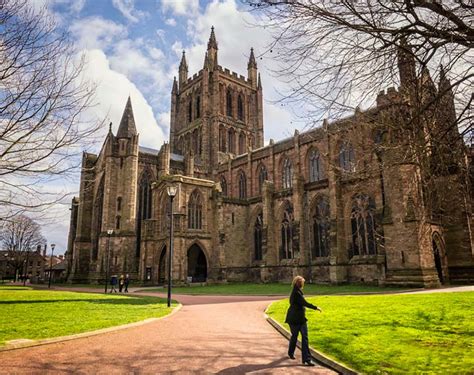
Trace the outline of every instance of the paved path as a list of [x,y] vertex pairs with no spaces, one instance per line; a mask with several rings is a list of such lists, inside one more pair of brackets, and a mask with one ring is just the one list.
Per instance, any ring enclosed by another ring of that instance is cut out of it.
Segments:
[[264,320],[264,310],[271,300],[279,299],[282,297],[234,296],[174,296],[172,296],[185,305],[179,312],[165,319],[141,326],[96,336],[59,343],[4,352],[0,352],[0,374],[30,374],[67,373],[94,374],[98,373],[117,374],[156,373],[165,374],[211,373],[224,374],[243,374],[248,373],[271,374],[298,374],[302,373],[333,374],[331,370],[318,366],[311,368],[300,366],[301,352],[297,351],[297,360],[293,361],[286,357],[287,341]]

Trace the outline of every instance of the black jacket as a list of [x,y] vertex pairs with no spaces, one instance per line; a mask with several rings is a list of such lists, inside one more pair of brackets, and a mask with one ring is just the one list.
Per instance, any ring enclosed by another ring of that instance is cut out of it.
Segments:
[[305,316],[305,308],[307,307],[316,310],[318,307],[306,301],[303,295],[303,292],[298,287],[294,287],[291,293],[290,298],[290,306],[287,312],[286,318],[285,322],[289,324],[299,325],[304,324],[307,320]]

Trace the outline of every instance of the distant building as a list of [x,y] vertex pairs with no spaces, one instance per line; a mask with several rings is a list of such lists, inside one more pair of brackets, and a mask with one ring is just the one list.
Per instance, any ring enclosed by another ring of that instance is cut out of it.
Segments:
[[[134,280],[161,284],[167,279],[170,208],[166,188],[170,181],[178,186],[178,193],[174,200],[175,226],[172,278],[177,283],[192,281],[246,281],[269,282],[290,281],[297,273],[312,281],[336,283],[351,282],[430,286],[451,282],[474,280],[474,269],[470,186],[466,186],[466,166],[472,161],[454,126],[448,135],[459,153],[448,173],[436,175],[436,185],[426,186],[420,181],[421,167],[400,157],[418,142],[431,141],[428,133],[408,144],[395,127],[411,122],[412,80],[417,66],[399,50],[400,88],[380,93],[375,107],[331,123],[325,121],[322,126],[264,146],[263,90],[253,49],[249,57],[246,77],[219,66],[217,40],[212,29],[202,69],[196,74],[188,77],[188,67],[184,53],[179,67],[179,77],[173,81],[171,98],[170,140],[158,150],[140,146],[136,126],[130,97],[127,103],[116,135],[110,130],[98,155],[83,153],[80,194],[72,203],[68,253],[70,268],[69,280],[73,282],[103,282],[106,273],[129,273]],[[421,81],[415,82],[426,98],[444,86],[446,94],[432,119],[439,126],[456,120],[453,96],[446,76],[435,86],[426,70]],[[434,148],[426,157],[434,173],[444,154]],[[424,199],[429,192],[442,197],[438,206],[429,206]],[[114,230],[110,238],[106,230]]]

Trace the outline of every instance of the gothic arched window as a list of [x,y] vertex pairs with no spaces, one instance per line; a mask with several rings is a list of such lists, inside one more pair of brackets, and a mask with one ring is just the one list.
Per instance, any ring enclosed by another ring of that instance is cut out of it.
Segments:
[[292,166],[291,162],[289,158],[285,158],[282,165],[282,185],[284,189],[291,188],[292,186]]
[[222,195],[225,196],[227,196],[227,184],[226,180],[224,176],[221,176],[220,179],[220,183],[222,191]]
[[235,132],[233,128],[230,128],[228,132],[228,152],[233,153],[235,153]]
[[349,143],[343,143],[340,148],[339,155],[339,162],[341,169],[345,172],[355,172],[355,156],[353,146]]
[[372,198],[365,194],[357,194],[353,199],[352,203],[351,220],[352,244],[352,251],[353,255],[372,255],[377,253],[375,219],[375,204]]
[[201,103],[200,96],[197,96],[196,101],[196,118],[200,118],[201,116]]
[[151,182],[151,178],[148,172],[144,172],[140,180],[139,186],[138,205],[138,216],[139,220],[150,219],[152,215],[152,205]]
[[201,195],[195,190],[191,195],[189,199],[188,206],[188,229],[202,229],[202,202]]
[[239,154],[244,154],[246,151],[246,140],[245,133],[241,132],[239,136]]
[[261,212],[257,217],[255,221],[254,228],[254,254],[255,260],[262,260],[262,241],[263,219],[263,215]]
[[314,149],[310,151],[308,160],[309,162],[309,182],[313,182],[321,180],[324,178],[324,172],[321,158],[319,152]]
[[219,130],[219,151],[224,152],[226,152],[226,139],[227,133],[226,135],[225,127],[222,125],[220,125]]
[[243,100],[241,95],[239,95],[238,98],[237,105],[238,119],[243,121],[244,117],[244,113]]
[[102,177],[98,187],[94,203],[93,225],[92,248],[92,259],[97,261],[98,255],[99,237],[102,230],[102,217],[103,211],[104,189],[104,177]]
[[191,122],[192,120],[192,101],[190,98],[188,105],[188,122]]
[[197,129],[196,128],[193,132],[193,140],[192,138],[193,146],[193,151],[195,155],[199,155],[200,153],[200,141],[199,130]]
[[230,89],[228,89],[226,95],[226,112],[227,116],[231,117],[233,116],[232,103],[232,94]]
[[330,229],[329,202],[324,198],[320,198],[313,209],[311,215],[312,247],[312,257],[325,257],[329,255],[330,246],[329,235]]
[[282,220],[281,225],[281,232],[280,253],[281,259],[292,259],[294,254],[293,253],[293,210],[291,205],[287,203],[287,206],[284,211]]
[[262,193],[263,185],[264,181],[267,180],[268,177],[267,170],[264,164],[261,164],[258,171],[258,191],[260,195]]
[[245,173],[242,171],[240,171],[239,176],[239,198],[241,199],[245,199],[247,196],[247,186]]
[[118,197],[117,200],[117,211],[121,211],[122,203],[122,197]]

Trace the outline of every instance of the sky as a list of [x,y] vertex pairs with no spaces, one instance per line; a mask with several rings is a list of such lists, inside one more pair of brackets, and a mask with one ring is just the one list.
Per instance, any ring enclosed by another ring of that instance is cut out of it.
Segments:
[[[186,53],[190,76],[202,68],[206,48],[212,26],[214,26],[219,49],[218,53],[219,65],[246,76],[250,47],[254,48],[262,80],[264,100],[264,127],[266,144],[270,138],[277,140],[293,135],[295,129],[302,129],[304,125],[297,121],[296,110],[284,104],[277,102],[285,88],[271,73],[276,64],[267,48],[271,39],[254,13],[247,11],[239,1],[227,0],[42,0],[60,27],[68,31],[78,51],[87,60],[83,77],[96,85],[95,106],[89,111],[99,121],[104,121],[104,128],[97,136],[97,143],[90,146],[89,152],[98,153],[111,121],[115,135],[128,97],[131,97],[137,128],[140,135],[140,145],[157,149],[168,139],[170,115],[170,96],[173,78],[178,75],[178,67],[183,49]],[[56,253],[63,253],[66,249],[70,215],[68,200],[51,208],[52,217],[42,222],[44,235],[49,243],[56,243]],[[79,173],[73,178],[55,181],[55,189],[77,195],[79,188]]]

